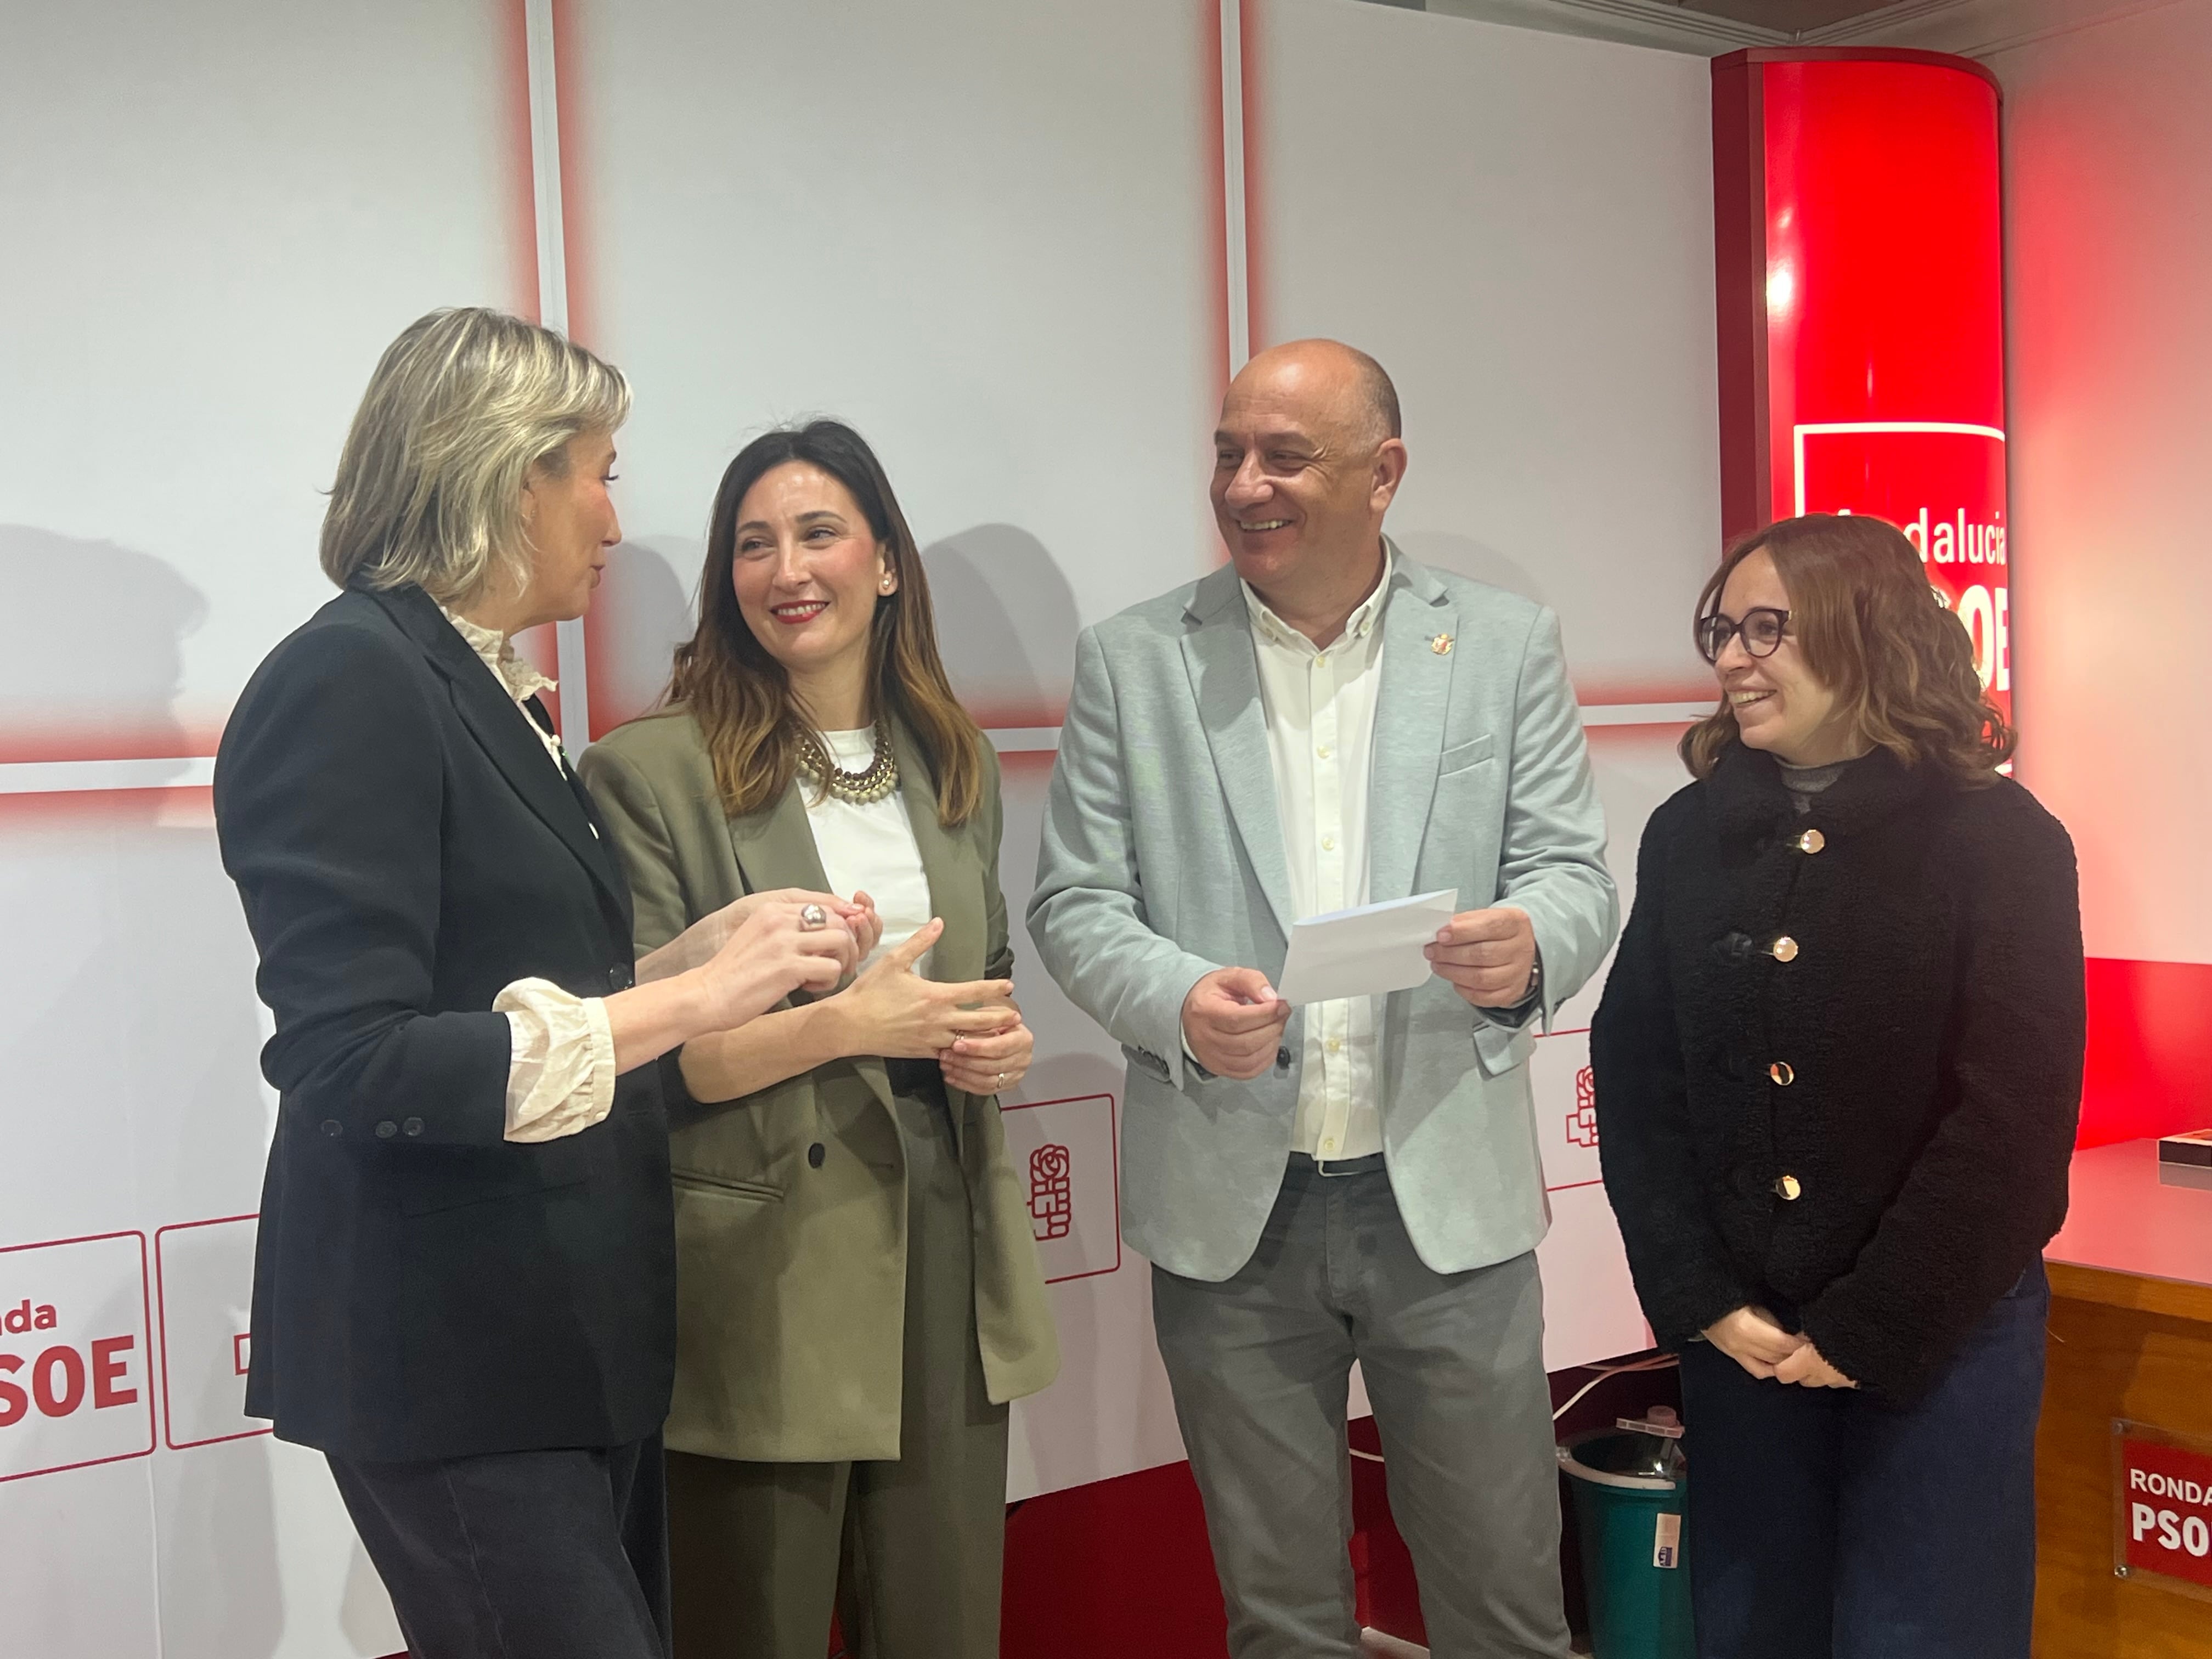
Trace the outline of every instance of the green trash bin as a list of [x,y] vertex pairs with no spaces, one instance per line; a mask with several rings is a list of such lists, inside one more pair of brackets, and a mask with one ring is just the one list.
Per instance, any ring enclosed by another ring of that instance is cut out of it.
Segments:
[[1662,1461],[1653,1433],[1626,1426],[1579,1432],[1558,1447],[1558,1459],[1572,1490],[1589,1614],[1594,1659],[1694,1659],[1695,1653],[1683,1525],[1687,1480],[1678,1456]]

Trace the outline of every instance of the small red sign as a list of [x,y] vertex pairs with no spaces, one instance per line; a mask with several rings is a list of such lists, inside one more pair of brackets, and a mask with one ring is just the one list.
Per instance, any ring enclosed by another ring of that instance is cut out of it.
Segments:
[[1795,428],[1798,513],[1828,512],[1878,516],[1899,526],[1918,553],[1932,588],[1960,618],[1972,641],[1977,670],[1998,707],[2009,714],[2011,685],[2004,435],[1996,428],[1936,422],[1900,421],[1801,425]]
[[1073,1211],[1070,1154],[1066,1146],[1048,1143],[1032,1151],[1030,1160],[1030,1204],[1035,1239],[1040,1243],[1067,1237],[1072,1229]]
[[1595,1107],[1595,1069],[1585,1066],[1577,1073],[1575,1082],[1576,1109],[1566,1115],[1566,1138],[1574,1146],[1593,1149],[1599,1145],[1599,1133]]
[[2121,1565],[2129,1574],[2150,1572],[2212,1592],[2212,1443],[2176,1443],[2193,1437],[2164,1434],[2140,1425],[2121,1424],[2116,1439],[2116,1545]]

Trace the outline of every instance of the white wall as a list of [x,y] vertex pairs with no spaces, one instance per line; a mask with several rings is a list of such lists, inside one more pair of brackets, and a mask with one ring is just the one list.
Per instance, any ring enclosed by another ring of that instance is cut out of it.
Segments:
[[[492,8],[409,0],[352,9],[233,0],[185,7],[108,3],[8,8],[0,67],[0,763],[153,757],[149,781],[200,778],[228,706],[261,654],[330,593],[314,562],[319,495],[375,356],[406,321],[437,303],[519,301],[501,18]],[[0,1429],[0,1650],[29,1659],[249,1659],[390,1654],[400,1639],[317,1456],[246,1432],[229,1339],[244,1329],[247,1226],[164,1234],[163,1228],[253,1212],[273,1107],[256,1073],[264,1018],[235,895],[218,866],[204,788],[0,797],[0,1300],[55,1305],[64,1336],[94,1339],[131,1327],[133,1411],[151,1402],[152,1455],[47,1474],[26,1471],[115,1449],[113,1407]],[[144,1236],[144,1285],[137,1247],[52,1243],[117,1231]]]
[[1720,546],[1709,67],[1688,56],[1335,0],[1255,0],[1259,45],[1252,96],[1261,121],[1253,192],[1255,343],[1328,333],[1364,346],[1391,370],[1403,404],[1413,465],[1392,513],[1394,532],[1417,557],[1538,599],[1561,612],[1577,691],[1587,704],[1705,697],[1711,675],[1690,643],[1689,607]]
[[2179,0],[2051,31],[1986,58],[2003,84],[2008,241],[2011,489],[2018,557],[2013,621],[2025,742],[2020,774],[2073,831],[2082,860],[2084,924],[2092,956],[2212,963],[2212,864],[2203,849],[2212,793],[2203,719],[2205,641],[2212,622],[2212,546],[2201,482],[2212,468],[2212,0]]
[[[1255,345],[1317,333],[1343,337],[1375,354],[1399,386],[1412,465],[1390,515],[1393,533],[1415,558],[1539,600],[1559,611],[1577,692],[1592,721],[1638,707],[1709,701],[1712,682],[1689,641],[1693,600],[1720,548],[1709,72],[1701,58],[1335,0],[1246,0],[1253,24],[1250,217]],[[1554,1368],[1640,1348],[1650,1341],[1599,1180],[1596,1149],[1576,1091],[1601,975],[1566,1006],[1532,1063],[1553,1228],[1540,1253],[1547,1292],[1547,1360]],[[1626,906],[1644,817],[1687,780],[1674,754],[1682,723],[1591,725],[1592,756],[1610,828],[1609,860]]]
[[[972,0],[920,9],[885,0],[809,8],[672,3],[581,6],[569,74],[579,97],[569,264],[584,337],[624,365],[639,398],[622,440],[626,551],[611,572],[592,630],[592,680],[622,714],[646,708],[667,679],[670,642],[690,634],[708,507],[721,470],[743,441],[774,423],[818,412],[848,419],[876,446],[925,552],[949,672],[987,727],[1056,727],[1066,703],[1076,629],[1210,567],[1214,543],[1203,499],[1212,407],[1225,364],[1207,320],[1223,278],[1209,254],[1208,188],[1215,120],[1188,0],[1145,0],[1073,11]],[[1041,1048],[1007,1127],[1071,1146],[1080,1237],[1047,1246],[1066,1358],[1060,1382],[1016,1408],[1011,1486],[1018,1497],[1177,1459],[1182,1452],[1150,1335],[1146,1268],[1118,1249],[1109,1109],[1121,1085],[1120,1052],[1038,972],[1020,918],[1032,878],[1049,752],[1009,757],[1004,864],[1021,995]]]

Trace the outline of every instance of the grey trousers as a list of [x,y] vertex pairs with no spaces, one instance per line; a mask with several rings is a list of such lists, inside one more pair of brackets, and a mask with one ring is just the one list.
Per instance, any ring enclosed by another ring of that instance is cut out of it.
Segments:
[[1153,1270],[1154,1325],[1205,1511],[1228,1615],[1230,1652],[1238,1659],[1352,1659],[1358,1647],[1350,1560],[1351,1495],[1346,1435],[1350,1365],[1359,1361],[1383,1447],[1393,1516],[1413,1555],[1431,1652],[1439,1659],[1558,1659],[1570,1646],[1558,1562],[1559,1513],[1549,1395],[1542,1364],[1541,1291],[1533,1253],[1472,1272],[1439,1275],[1419,1261],[1382,1171],[1329,1177],[1295,1158],[1252,1260],[1230,1280],[1210,1284]]
[[932,1100],[895,1095],[908,1160],[908,1202],[900,1456],[896,1462],[757,1464],[671,1452],[668,1474],[676,1659],[823,1659],[834,1605],[855,1659],[998,1659],[1009,1412],[988,1401],[975,1321],[971,1209],[940,1094]]

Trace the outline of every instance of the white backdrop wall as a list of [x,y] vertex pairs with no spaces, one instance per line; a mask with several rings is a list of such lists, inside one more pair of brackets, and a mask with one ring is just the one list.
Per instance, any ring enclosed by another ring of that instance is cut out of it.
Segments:
[[[1135,0],[1108,8],[584,0],[555,8],[556,77],[526,76],[522,3],[307,9],[249,0],[189,9],[112,1],[11,15],[0,72],[0,908],[14,948],[0,992],[0,1310],[54,1308],[54,1329],[0,1334],[47,1393],[13,1420],[0,1393],[0,1577],[8,1652],[68,1659],[377,1656],[399,1642],[315,1457],[272,1441],[239,1413],[251,1218],[273,1103],[258,1081],[251,953],[206,821],[206,757],[234,695],[264,650],[328,594],[312,557],[320,502],[352,405],[383,343],[433,304],[536,305],[534,191],[556,185],[573,326],[636,383],[620,497],[629,538],[587,635],[595,730],[648,703],[688,617],[713,483],[734,448],[767,423],[817,410],[850,417],[879,446],[925,549],[954,671],[1009,763],[1005,884],[1018,915],[1076,629],[1212,565],[1206,442],[1237,319],[1265,340],[1334,331],[1377,351],[1404,389],[1415,469],[1393,526],[1418,556],[1534,594],[1562,609],[1625,883],[1643,815],[1679,776],[1667,750],[1698,683],[1680,620],[1717,537],[1704,65],[1689,59],[1329,0],[1243,0],[1223,72],[1221,0]],[[1115,1241],[1117,1055],[1042,978],[1020,975],[1045,1055],[1008,1119],[1018,1147],[1066,1149],[1070,1224],[1042,1243],[1071,1364],[1018,1420],[1015,1493],[1048,1491],[1180,1455],[1146,1322],[1145,1267]],[[1585,996],[1536,1061],[1556,1232],[1545,1251],[1555,1367],[1644,1345],[1574,1093]],[[66,1413],[70,1362],[41,1357],[71,1345],[88,1380]],[[533,177],[528,88],[544,116]],[[1228,280],[1250,256],[1255,305]]]
[[2212,313],[2203,300],[2212,247],[2212,118],[2203,86],[2212,59],[2212,0],[2183,0],[2034,30],[2027,43],[1985,56],[2004,87],[2012,512],[2023,550],[2013,621],[2023,679],[2021,776],[2069,826],[2081,854],[2085,939],[2091,957],[2212,963],[2212,881],[2197,832],[2212,814],[2212,782],[2202,738],[2185,736],[2203,687],[2203,638],[2212,608],[2212,567],[2200,497],[2212,419]]
[[[440,302],[519,303],[502,13],[424,0],[350,9],[236,0],[180,8],[149,3],[6,8],[0,101],[0,1099],[9,1146],[0,1175],[0,1297],[55,1311],[56,1328],[0,1336],[30,1383],[45,1353],[127,1339],[122,1373],[58,1416],[34,1403],[0,1436],[0,1651],[29,1659],[388,1654],[401,1644],[315,1456],[249,1434],[232,1340],[244,1331],[252,1222],[164,1231],[253,1212],[273,1103],[258,1084],[252,953],[206,813],[206,757],[236,691],[265,649],[329,594],[313,560],[319,495],[374,357],[405,319]],[[186,787],[60,793],[124,780]],[[45,1367],[53,1406],[69,1398],[59,1360]]]
[[[690,633],[708,509],[720,470],[745,439],[775,422],[821,412],[850,420],[878,447],[923,548],[951,673],[984,725],[1048,746],[1065,705],[1075,630],[1207,566],[1206,436],[1226,366],[1208,312],[1222,278],[1209,258],[1208,178],[1219,143],[1194,6],[1182,0],[1039,10],[993,0],[735,9],[697,0],[643,7],[607,0],[577,15],[571,274],[589,309],[580,325],[640,386],[638,412],[623,436],[626,531],[636,548],[610,580],[592,647],[595,728],[648,705],[667,679],[671,642]],[[1068,1146],[1075,1225],[1044,1245],[1067,1358],[1060,1384],[1018,1409],[1012,1490],[1019,1497],[1177,1458],[1182,1449],[1150,1338],[1143,1272],[1118,1249],[1112,1111],[1121,1086],[1119,1051],[1033,969],[1018,979],[1043,1054],[1007,1123],[1014,1143]],[[1018,956],[1050,748],[1019,747],[1007,755],[1005,874]]]
[[[1705,696],[1711,681],[1690,644],[1689,607],[1720,544],[1708,66],[1697,58],[1331,0],[1247,0],[1249,258],[1255,344],[1322,334],[1357,341],[1389,367],[1401,394],[1412,464],[1391,516],[1394,533],[1416,558],[1534,599],[1559,611],[1612,833],[1611,862],[1626,903],[1632,895],[1635,844],[1648,811],[1685,780],[1672,749],[1681,724],[1651,719]],[[1547,1361],[1554,1369],[1649,1345],[1597,1169],[1595,1127],[1577,1087],[1601,979],[1566,1006],[1531,1061],[1554,1226],[1540,1252],[1547,1287]]]

